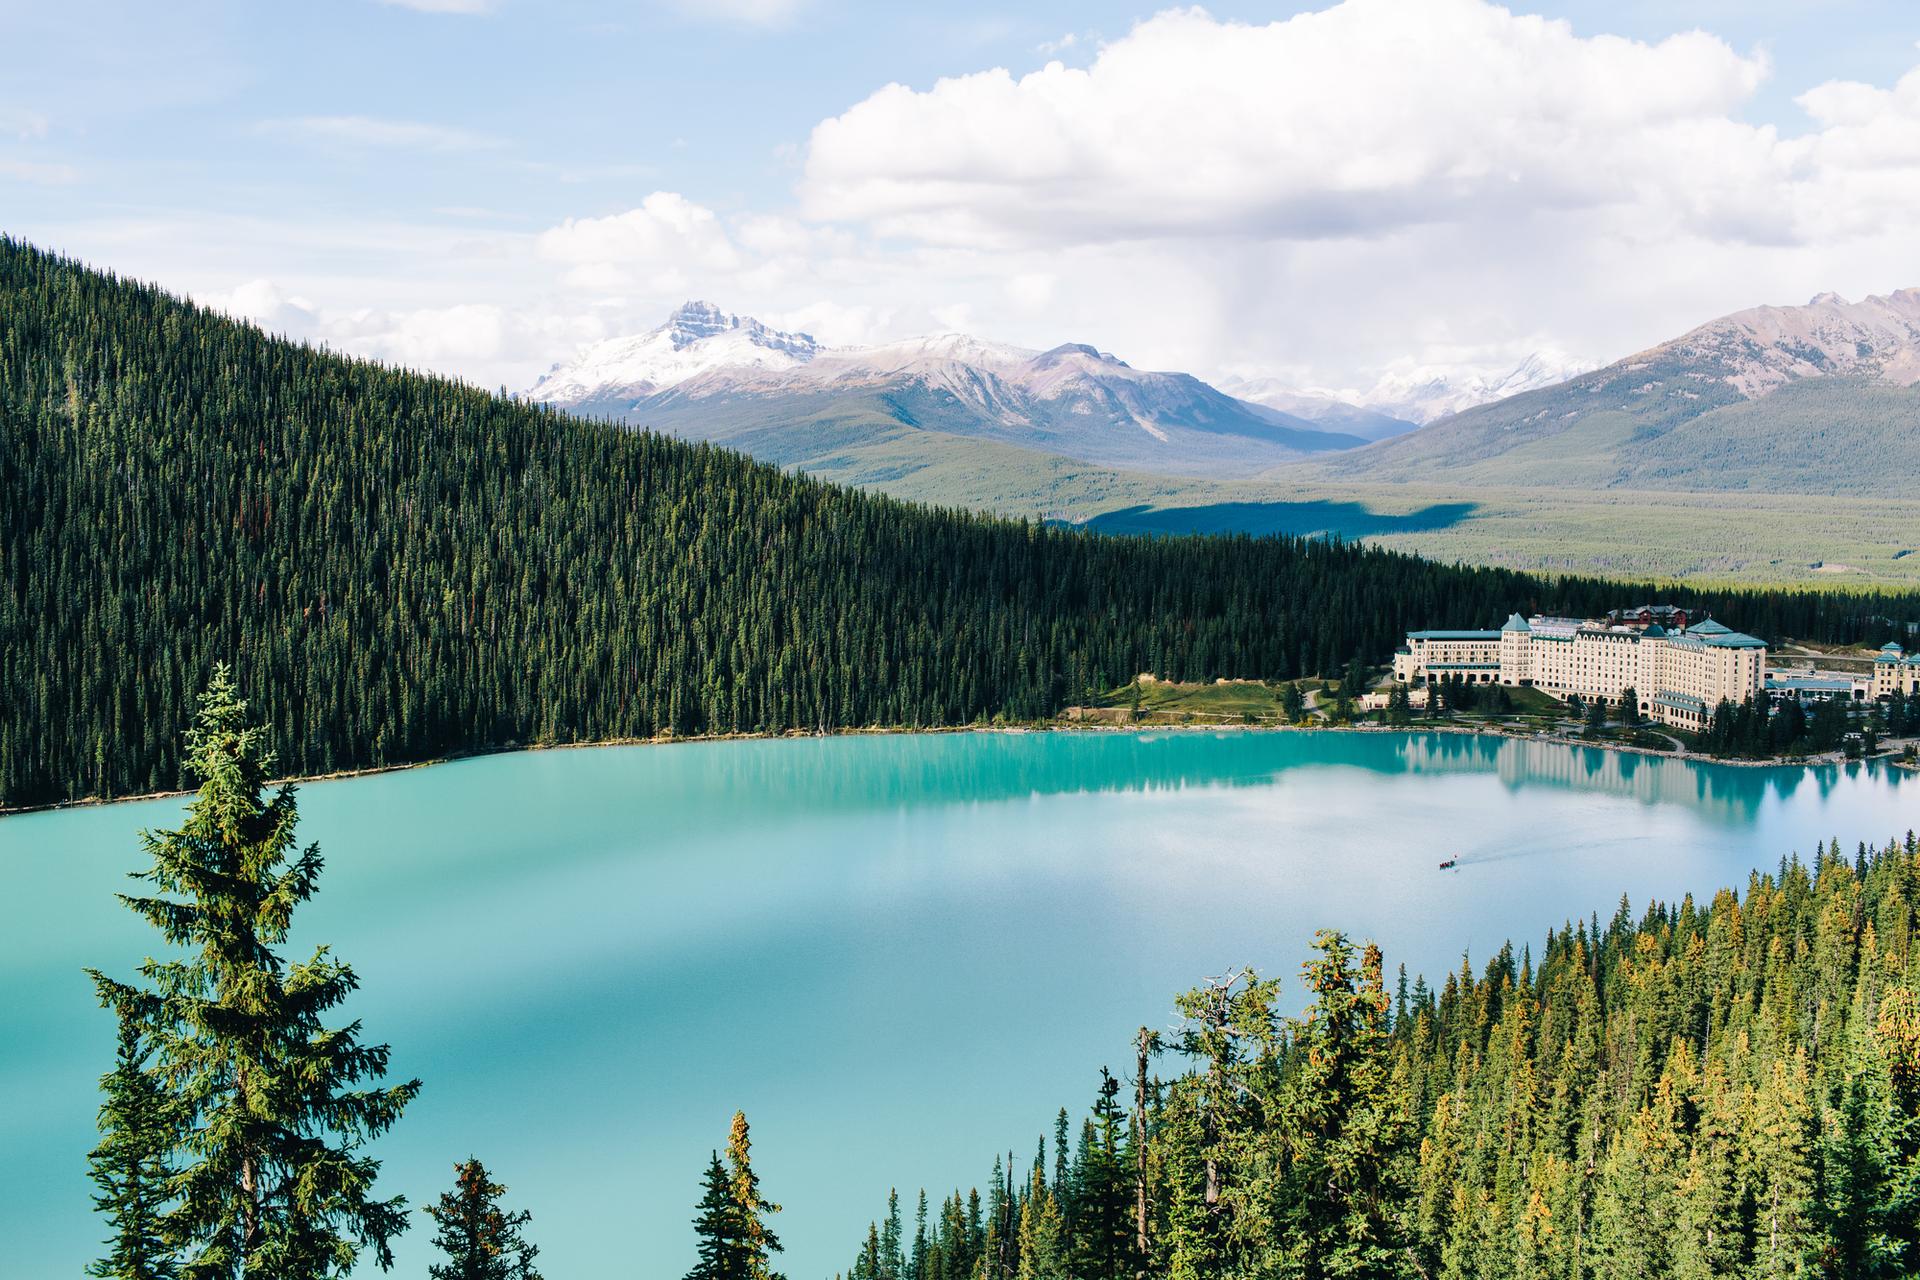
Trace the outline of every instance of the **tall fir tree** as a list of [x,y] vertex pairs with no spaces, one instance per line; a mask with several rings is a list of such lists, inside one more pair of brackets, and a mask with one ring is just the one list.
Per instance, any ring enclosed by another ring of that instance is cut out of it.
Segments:
[[881,1275],[884,1280],[905,1280],[906,1262],[903,1246],[903,1226],[897,1188],[889,1191],[887,1218],[881,1228],[880,1245]]
[[1121,1085],[1104,1067],[1076,1177],[1077,1210],[1072,1240],[1073,1275],[1079,1280],[1121,1280],[1134,1274],[1136,1259],[1135,1247],[1133,1168],[1128,1146],[1126,1113],[1117,1100]]
[[1382,953],[1369,943],[1355,968],[1352,948],[1344,934],[1323,930],[1314,941],[1317,957],[1305,965],[1305,978],[1315,1002],[1293,1029],[1293,1057],[1298,1067],[1284,1092],[1285,1142],[1289,1163],[1285,1240],[1293,1274],[1305,1277],[1396,1277],[1404,1274],[1412,1255],[1405,1180],[1413,1133],[1407,1097],[1393,1073],[1389,1050],[1390,1001],[1384,985]]
[[1058,1204],[1046,1182],[1042,1166],[1036,1162],[1028,1191],[1021,1208],[1018,1239],[1019,1245],[1018,1280],[1067,1280],[1068,1249]]
[[224,665],[217,668],[187,737],[186,759],[201,783],[179,828],[143,836],[153,866],[141,874],[158,892],[122,900],[190,958],[143,963],[144,989],[92,973],[100,998],[143,1035],[185,1129],[163,1232],[180,1249],[183,1280],[309,1280],[348,1273],[365,1250],[382,1269],[392,1265],[391,1243],[406,1227],[405,1198],[378,1199],[372,1192],[380,1163],[364,1152],[365,1144],[391,1126],[421,1087],[417,1080],[386,1087],[354,1088],[385,1076],[388,1047],[362,1043],[358,1022],[330,1029],[322,1019],[357,987],[353,971],[321,948],[306,962],[289,964],[281,955],[295,909],[314,895],[323,864],[317,846],[296,849],[297,805],[293,786],[266,795],[271,755]]
[[734,1197],[732,1179],[715,1150],[703,1178],[703,1190],[694,1221],[698,1259],[685,1280],[743,1280],[748,1274],[745,1243],[740,1212]]
[[761,1193],[758,1176],[752,1167],[750,1131],[744,1112],[736,1112],[731,1123],[727,1153],[730,1190],[737,1217],[742,1253],[742,1280],[783,1280],[771,1266],[771,1255],[782,1251],[783,1246],[766,1221],[769,1216],[780,1211],[780,1206],[766,1199]]

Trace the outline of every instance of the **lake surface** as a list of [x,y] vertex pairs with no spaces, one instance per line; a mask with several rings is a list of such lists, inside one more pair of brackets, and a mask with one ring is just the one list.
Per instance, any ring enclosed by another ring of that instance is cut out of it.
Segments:
[[[454,1161],[478,1154],[528,1210],[548,1277],[682,1276],[693,1260],[689,1221],[705,1161],[744,1107],[793,1280],[814,1280],[846,1267],[891,1186],[941,1193],[985,1181],[996,1149],[1026,1160],[1058,1106],[1087,1107],[1103,1063],[1122,1068],[1138,1025],[1169,1026],[1174,993],[1208,975],[1247,962],[1287,977],[1283,1007],[1305,1004],[1296,973],[1313,930],[1332,926],[1381,941],[1392,964],[1433,975],[1591,913],[1728,886],[1834,835],[1848,849],[1920,826],[1920,778],[1877,767],[1762,769],[1706,766],[1551,744],[1448,735],[1175,732],[887,736],[530,752],[302,788],[302,833],[327,855],[321,893],[298,920],[296,944],[331,943],[363,980],[349,1010],[426,1088],[397,1129],[379,1143],[384,1187],[422,1205],[450,1185]],[[135,832],[174,822],[182,802],[153,801],[0,819],[0,1233],[8,1277],[76,1276],[100,1237],[83,1171],[113,1031],[80,969],[91,964],[126,977],[158,938],[111,897],[141,863]],[[401,1245],[398,1275],[424,1275],[429,1235],[422,1218]]]

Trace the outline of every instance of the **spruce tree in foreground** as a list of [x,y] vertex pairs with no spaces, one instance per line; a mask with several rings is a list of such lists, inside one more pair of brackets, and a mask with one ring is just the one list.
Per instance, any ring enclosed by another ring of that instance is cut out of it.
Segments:
[[473,1157],[455,1166],[456,1186],[441,1195],[437,1204],[423,1208],[438,1226],[433,1242],[448,1260],[428,1267],[432,1280],[542,1280],[532,1261],[539,1250],[521,1234],[532,1215],[526,1210],[507,1212],[498,1202],[508,1188],[493,1182],[481,1161]]
[[1338,931],[1320,931],[1313,944],[1317,955],[1303,970],[1315,1003],[1293,1027],[1292,1052],[1296,1067],[1287,1084],[1280,1121],[1287,1156],[1282,1237],[1289,1241],[1288,1274],[1311,1280],[1332,1276],[1389,1278],[1406,1273],[1411,1241],[1404,1208],[1408,1191],[1401,1177],[1413,1150],[1411,1105],[1390,1064],[1390,1002],[1383,980],[1383,955],[1370,943],[1363,948],[1357,972],[1349,939]]
[[89,1155],[89,1172],[98,1190],[93,1203],[114,1225],[106,1256],[87,1267],[87,1274],[100,1280],[172,1280],[179,1273],[162,1227],[170,1194],[171,1156],[180,1133],[176,1106],[148,1065],[149,1051],[132,1019],[121,1019],[115,1068],[100,1081],[105,1098],[99,1110],[100,1143]]
[[746,1274],[737,1208],[733,1200],[731,1180],[715,1151],[703,1179],[703,1193],[693,1222],[697,1239],[698,1261],[685,1280],[738,1280]]
[[1082,1147],[1077,1188],[1077,1213],[1071,1259],[1073,1275],[1088,1280],[1120,1280],[1133,1275],[1137,1260],[1134,1249],[1132,1154],[1127,1150],[1127,1121],[1116,1099],[1120,1085],[1104,1066],[1088,1130],[1091,1140]]
[[[764,1219],[781,1208],[762,1197],[752,1164],[749,1128],[743,1112],[736,1112],[732,1121],[725,1165],[715,1152],[704,1176],[703,1191],[694,1222],[699,1258],[686,1280],[785,1280],[771,1268],[771,1256],[783,1247]],[[878,1251],[880,1241],[876,1230],[873,1244]]]
[[782,1251],[782,1245],[764,1219],[780,1210],[780,1206],[765,1199],[760,1192],[758,1177],[751,1164],[749,1127],[743,1112],[736,1112],[732,1121],[728,1146],[728,1159],[732,1193],[740,1228],[745,1280],[784,1280],[771,1267],[771,1254]]
[[[92,973],[100,997],[152,1050],[151,1078],[163,1084],[176,1131],[170,1201],[158,1225],[183,1280],[308,1280],[347,1273],[365,1250],[383,1268],[392,1266],[391,1241],[406,1227],[404,1199],[373,1196],[379,1164],[361,1150],[393,1124],[420,1087],[417,1080],[390,1087],[355,1088],[385,1075],[388,1047],[361,1043],[359,1023],[329,1029],[321,1020],[357,987],[353,971],[320,948],[307,962],[290,964],[280,955],[295,909],[314,894],[323,864],[317,846],[296,849],[297,804],[292,786],[265,793],[272,758],[224,666],[217,668],[186,741],[189,769],[203,781],[178,829],[143,836],[153,867],[138,875],[157,889],[156,896],[122,898],[187,957],[143,962],[144,988]],[[124,1181],[134,1166],[95,1169]]]

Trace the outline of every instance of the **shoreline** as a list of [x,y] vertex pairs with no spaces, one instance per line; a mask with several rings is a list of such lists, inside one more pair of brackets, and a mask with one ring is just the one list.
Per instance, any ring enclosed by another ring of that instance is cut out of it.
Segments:
[[[1920,773],[1920,765],[1903,763],[1889,754],[1850,762],[1841,752],[1797,759],[1723,759],[1700,754],[1535,731],[1521,732],[1506,726],[1445,723],[1403,725],[1359,724],[1204,723],[1130,724],[1065,720],[1063,716],[1042,721],[919,727],[863,727],[816,731],[758,732],[604,739],[574,742],[513,744],[452,753],[421,760],[270,779],[267,785],[274,788],[354,779],[427,768],[493,756],[546,751],[719,742],[777,741],[830,737],[955,734],[964,733],[1129,733],[1174,731],[1417,733],[1499,738],[1590,748],[1707,765],[1758,768],[1814,768],[1879,760],[1894,769]],[[18,816],[191,796],[194,790],[175,789],[108,797],[93,797],[13,807],[0,806],[0,820]]]

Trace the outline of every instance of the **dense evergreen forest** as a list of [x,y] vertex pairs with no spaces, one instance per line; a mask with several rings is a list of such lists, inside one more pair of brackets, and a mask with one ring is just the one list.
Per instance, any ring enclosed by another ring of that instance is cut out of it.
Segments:
[[[1074,1141],[1061,1111],[1051,1151],[996,1159],[985,1194],[951,1195],[930,1214],[924,1193],[910,1225],[895,1198],[853,1258],[855,1280],[1118,1280],[1122,1277],[1415,1277],[1451,1280],[1772,1277],[1874,1280],[1920,1273],[1920,843],[1912,836],[1849,858],[1835,845],[1712,899],[1580,922],[1550,934],[1538,956],[1504,947],[1477,977],[1465,963],[1439,987],[1386,983],[1380,952],[1323,933],[1304,975],[1311,1006],[1301,1018],[1279,1019],[1280,984],[1239,971],[1181,997],[1179,1029],[1142,1035],[1125,1084],[1106,1073]],[[1183,1066],[1166,1079],[1152,1069],[1169,1057]]]
[[1793,698],[1780,698],[1776,704],[1760,696],[1737,703],[1724,699],[1715,707],[1706,730],[1695,739],[1700,749],[1725,758],[1766,759],[1844,750],[1851,756],[1874,755],[1882,738],[1920,736],[1920,696],[1897,691],[1863,706],[1835,700],[1822,700],[1808,707]]
[[[1176,681],[1336,672],[1356,655],[1382,661],[1410,626],[1496,622],[1513,610],[1597,611],[1652,589],[1451,566],[1357,546],[1288,538],[1116,539],[907,504],[812,482],[724,451],[566,417],[454,383],[316,351],[14,241],[0,240],[0,806],[175,788],[183,781],[176,730],[221,654],[271,711],[281,768],[304,775],[511,745],[719,732],[942,725],[1038,716],[1146,670]],[[1663,591],[1760,634],[1877,641],[1893,619],[1920,618],[1920,598],[1871,594]]]

